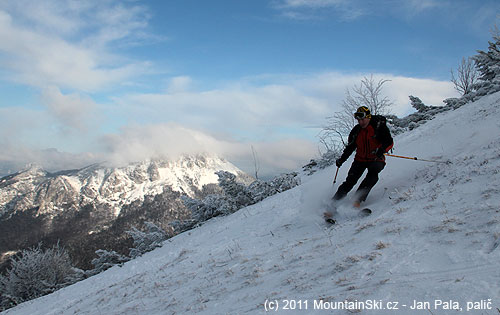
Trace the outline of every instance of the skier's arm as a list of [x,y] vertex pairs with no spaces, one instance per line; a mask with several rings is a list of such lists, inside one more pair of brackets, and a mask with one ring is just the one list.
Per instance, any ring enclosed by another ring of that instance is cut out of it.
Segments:
[[351,131],[348,138],[348,143],[344,150],[342,155],[340,159],[344,162],[348,159],[351,154],[356,150],[356,139],[359,132],[359,125],[356,125]]

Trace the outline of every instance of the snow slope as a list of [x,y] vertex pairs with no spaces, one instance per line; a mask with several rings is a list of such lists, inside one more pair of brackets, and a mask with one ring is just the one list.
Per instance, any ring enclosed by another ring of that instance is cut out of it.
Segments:
[[[412,132],[395,137],[395,154],[448,161],[452,164],[425,162],[391,158],[366,203],[375,211],[370,217],[359,218],[349,205],[339,208],[339,224],[329,227],[324,224],[321,215],[336,187],[332,187],[333,167],[304,178],[302,185],[241,210],[233,215],[214,219],[199,228],[172,238],[162,247],[120,267],[115,267],[101,274],[49,295],[8,310],[6,314],[265,314],[267,307],[277,307],[280,314],[349,314],[371,306],[386,309],[361,310],[362,314],[456,314],[457,310],[444,309],[456,307],[469,314],[498,314],[500,306],[500,173],[500,92],[451,112],[444,113]],[[336,311],[317,308],[341,307],[340,302],[353,309]],[[414,301],[430,310],[411,310]],[[344,179],[348,169],[345,165],[339,173],[340,182]]]

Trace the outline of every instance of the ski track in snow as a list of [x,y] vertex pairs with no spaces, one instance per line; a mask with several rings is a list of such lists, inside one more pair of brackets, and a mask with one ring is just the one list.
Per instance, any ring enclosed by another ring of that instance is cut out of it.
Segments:
[[[398,302],[399,310],[362,310],[362,314],[454,314],[458,312],[434,307],[434,300],[457,301],[466,314],[497,314],[500,307],[500,174],[500,92],[451,112],[444,113],[411,132],[395,137],[395,154],[450,161],[450,164],[420,162],[387,157],[387,165],[366,203],[374,212],[371,216],[360,218],[349,205],[339,207],[338,225],[329,226],[324,223],[321,215],[338,185],[332,187],[334,166],[303,178],[302,185],[241,210],[230,216],[212,219],[201,227],[168,240],[163,247],[125,264],[36,300],[27,302],[4,313],[13,314],[264,314],[266,301],[279,301],[279,314],[352,314],[358,310],[313,310],[313,301],[365,301]],[[491,309],[466,311],[466,303],[491,299]],[[308,302],[307,309],[283,310],[285,300]],[[414,300],[431,303],[431,310],[410,310]],[[352,158],[339,172],[338,181],[344,180]]]

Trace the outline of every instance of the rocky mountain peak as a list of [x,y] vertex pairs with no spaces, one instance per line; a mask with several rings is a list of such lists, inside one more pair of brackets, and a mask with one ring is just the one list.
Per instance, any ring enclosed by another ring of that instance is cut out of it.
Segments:
[[122,206],[137,200],[143,200],[146,195],[152,196],[162,193],[165,187],[169,186],[174,191],[193,196],[207,184],[216,183],[218,178],[215,172],[221,170],[229,171],[240,177],[244,181],[250,181],[249,177],[228,161],[213,155],[187,155],[175,160],[150,159],[120,167],[108,167],[97,164],[80,169],[61,171],[49,173],[37,165],[30,165],[27,169],[0,179],[0,217],[20,211],[37,208],[37,214],[44,214],[71,209],[77,209],[90,204],[107,208],[117,217]]

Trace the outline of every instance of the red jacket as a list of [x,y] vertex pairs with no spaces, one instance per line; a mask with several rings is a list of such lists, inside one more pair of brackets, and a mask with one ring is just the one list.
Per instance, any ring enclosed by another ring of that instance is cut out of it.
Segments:
[[385,122],[385,118],[382,116],[373,115],[368,126],[366,128],[362,128],[359,124],[352,129],[349,135],[348,144],[345,149],[341,158],[345,161],[351,155],[354,150],[356,150],[355,161],[366,162],[377,160],[385,162],[385,155],[380,160],[375,153],[381,147],[384,153],[388,152],[393,146],[393,140],[389,130]]

